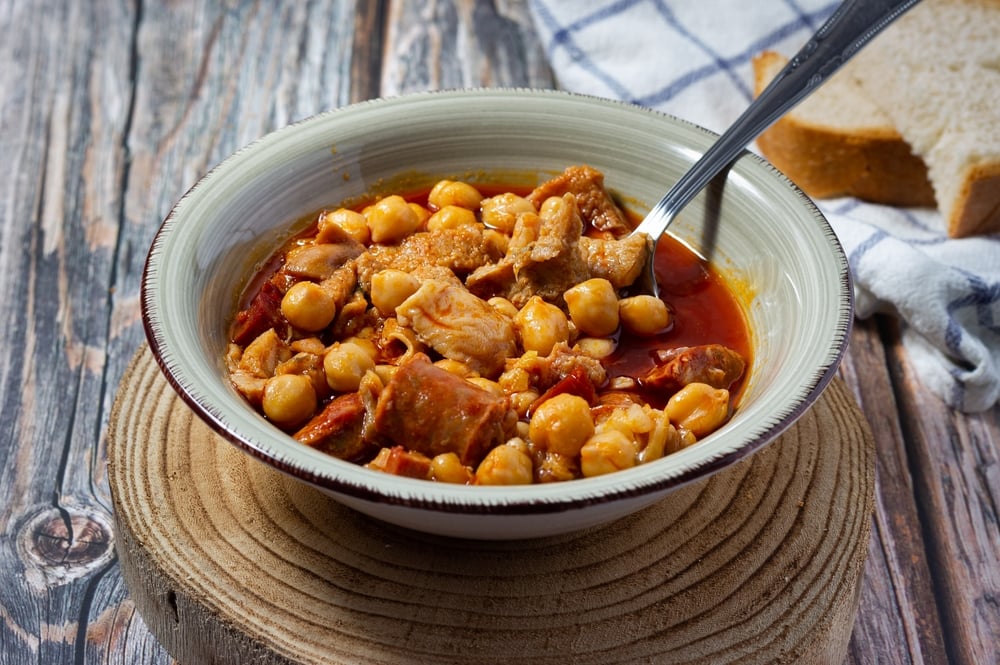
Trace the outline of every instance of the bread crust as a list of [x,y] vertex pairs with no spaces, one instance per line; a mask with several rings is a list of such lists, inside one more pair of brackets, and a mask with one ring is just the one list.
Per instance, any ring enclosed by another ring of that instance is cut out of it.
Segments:
[[[935,206],[935,196],[927,176],[927,167],[891,125],[870,124],[844,128],[814,121],[806,115],[793,110],[760,135],[757,141],[761,153],[806,193],[815,198],[850,196],[868,201],[899,206]],[[766,51],[753,58],[755,94],[759,94],[787,59],[771,51]]]
[[1000,164],[993,163],[984,165],[977,165],[969,167],[963,177],[963,185],[948,220],[948,233],[950,237],[957,238],[988,234],[1000,231]]

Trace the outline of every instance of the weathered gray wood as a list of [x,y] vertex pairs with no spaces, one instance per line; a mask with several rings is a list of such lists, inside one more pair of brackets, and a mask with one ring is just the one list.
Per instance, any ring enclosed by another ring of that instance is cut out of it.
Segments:
[[385,43],[381,93],[386,96],[428,90],[468,87],[552,87],[553,81],[542,50],[531,29],[526,2],[514,0],[500,1],[473,0],[462,2],[404,0],[390,3],[387,34]]
[[[367,98],[442,87],[497,85],[550,86],[552,79],[531,28],[526,0],[322,0],[288,3],[189,0],[164,4],[128,1],[0,0],[0,155],[5,171],[0,187],[0,313],[7,324],[0,329],[0,553],[0,664],[30,662],[168,663],[168,659],[134,612],[106,540],[109,513],[103,432],[119,378],[142,338],[137,292],[144,254],[161,219],[173,204],[205,171],[236,148],[274,128],[320,110]],[[843,375],[873,425],[879,461],[878,509],[849,663],[977,663],[1000,661],[1000,537],[998,533],[1000,406],[978,417],[952,413],[913,381],[893,327],[883,319],[858,325]]]
[[5,168],[0,200],[0,290],[4,293],[0,334],[0,376],[0,459],[4,460],[0,474],[0,662],[75,662],[86,656],[88,640],[126,596],[113,562],[110,510],[100,445],[109,330],[108,301],[118,224],[130,88],[129,75],[132,8],[111,3],[5,2],[0,7],[0,158]]
[[1000,467],[997,462],[1000,457],[1000,406],[984,413],[958,417],[934,397],[921,390],[900,348],[893,345],[889,368],[894,383],[898,388],[901,423],[913,476],[914,491],[919,503],[921,521],[928,547],[928,561],[941,611],[944,642],[952,662],[959,664],[1000,663]]
[[851,387],[859,404],[866,413],[877,443],[876,513],[873,519],[873,534],[850,657],[852,663],[870,663],[873,654],[879,654],[879,662],[888,664],[939,663],[946,661],[939,616],[927,562],[922,554],[924,546],[917,503],[907,462],[907,455],[896,410],[893,387],[885,370],[886,355],[877,320],[856,322],[848,354],[840,372]]

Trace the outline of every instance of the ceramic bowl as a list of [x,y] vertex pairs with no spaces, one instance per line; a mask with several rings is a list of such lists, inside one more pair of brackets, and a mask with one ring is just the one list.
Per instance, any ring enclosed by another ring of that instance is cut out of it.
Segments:
[[[508,539],[549,536],[606,523],[652,504],[680,486],[713,474],[753,453],[781,433],[809,408],[835,373],[847,345],[853,306],[848,263],[831,227],[809,199],[767,162],[748,152],[734,163],[719,196],[698,195],[670,229],[697,251],[706,251],[705,236],[713,236],[712,261],[739,289],[753,335],[753,364],[739,408],[729,423],[697,444],[656,462],[604,476],[561,483],[512,487],[459,486],[387,475],[336,459],[300,444],[263,420],[230,385],[223,362],[228,327],[238,296],[257,263],[292,233],[292,222],[321,208],[399,186],[429,185],[442,177],[532,184],[548,178],[572,164],[588,164],[604,172],[606,185],[639,214],[650,208],[716,137],[709,131],[666,115],[626,104],[562,92],[534,90],[470,90],[427,93],[365,102],[318,115],[267,135],[229,157],[198,182],[170,211],[149,251],[142,284],[142,315],[150,346],[164,374],[186,403],[224,438],[268,464],[322,490],[354,509],[391,523],[435,534],[480,539]],[[707,234],[706,218],[717,214],[716,230]]]

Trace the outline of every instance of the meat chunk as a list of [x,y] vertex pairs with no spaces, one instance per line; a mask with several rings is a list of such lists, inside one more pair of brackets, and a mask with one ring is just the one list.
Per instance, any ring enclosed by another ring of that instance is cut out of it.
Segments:
[[583,398],[588,404],[593,405],[597,400],[596,387],[591,381],[584,367],[579,365],[574,367],[570,374],[561,379],[551,386],[532,403],[528,410],[529,416],[544,402],[560,394],[570,394]]
[[329,454],[348,461],[359,461],[372,452],[374,447],[363,439],[362,435],[365,413],[365,408],[362,397],[359,393],[347,393],[332,400],[292,437],[300,442]]
[[562,196],[567,193],[573,194],[583,220],[598,230],[607,232],[617,237],[630,232],[631,228],[625,216],[604,187],[604,176],[601,172],[586,165],[568,167],[562,174],[538,186],[527,198],[538,208],[547,199],[554,196]]
[[[538,217],[528,214],[520,215],[505,258],[512,262],[515,282],[507,298],[520,307],[534,294],[549,302],[561,303],[563,294],[570,287],[589,278],[590,274],[581,254],[579,246],[583,226],[573,195],[567,194],[562,197],[554,197],[546,200],[541,206]],[[537,219],[537,232],[529,227]]]
[[711,344],[691,347],[680,347],[662,354],[658,359],[659,364],[640,379],[640,384],[648,388],[654,388],[671,394],[691,383],[703,383],[716,388],[728,388],[743,375],[745,367],[745,361],[739,353],[722,345]]
[[462,362],[485,377],[496,376],[503,368],[506,357],[516,353],[516,337],[512,321],[463,287],[438,280],[431,279],[423,282],[419,289],[396,308],[397,317],[400,323],[413,329],[419,340],[447,358]]
[[475,295],[485,300],[495,296],[508,297],[515,282],[514,267],[511,261],[504,260],[497,263],[481,266],[468,276],[465,283],[467,288]]
[[284,294],[271,280],[262,284],[261,288],[248,306],[237,313],[233,324],[231,341],[241,346],[245,346],[269,329],[273,329],[281,337],[286,337],[289,327],[281,312],[280,306]]
[[625,237],[619,240],[611,239],[599,239],[584,237],[580,238],[580,249],[591,276],[606,279],[617,289],[628,287],[639,277],[649,257],[649,244],[646,237],[639,235]]
[[514,434],[517,418],[506,397],[499,397],[455,375],[432,364],[425,354],[417,354],[400,366],[381,393],[375,411],[374,424],[375,432],[397,444],[430,457],[453,451],[464,464],[476,466],[491,448],[504,442]]
[[349,261],[344,265],[336,269],[327,277],[321,282],[321,286],[325,292],[329,294],[338,309],[342,307],[350,299],[353,294],[357,284],[357,279],[356,266],[354,261]]
[[309,244],[292,248],[286,255],[285,264],[281,267],[281,272],[299,279],[309,279],[315,281],[321,281],[326,279],[349,261],[359,256],[364,250],[364,246],[350,238],[340,243],[323,243]]
[[591,357],[571,348],[564,341],[555,345],[548,356],[539,356],[532,354],[527,354],[517,358],[511,358],[506,364],[506,371],[523,370],[531,377],[531,385],[543,393],[564,379],[575,374],[580,378],[586,378],[596,389],[604,385],[607,379],[607,372],[600,360]]
[[457,227],[417,233],[407,236],[399,245],[373,245],[358,261],[358,276],[364,290],[369,291],[372,274],[390,268],[412,273],[428,266],[447,268],[457,275],[464,276],[481,266],[500,260],[503,255],[478,226],[462,225]]
[[267,378],[273,376],[277,365],[286,361],[292,356],[291,350],[273,329],[268,329],[248,344],[239,360],[238,369],[260,378]]
[[421,453],[409,450],[401,446],[395,446],[391,448],[382,448],[374,459],[368,463],[367,467],[394,475],[421,479],[428,478],[431,466],[431,459]]

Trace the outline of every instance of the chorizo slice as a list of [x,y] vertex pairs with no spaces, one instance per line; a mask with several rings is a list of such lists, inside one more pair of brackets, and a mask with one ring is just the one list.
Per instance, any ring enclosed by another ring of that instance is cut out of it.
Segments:
[[438,454],[454,452],[463,464],[476,466],[490,449],[505,442],[513,434],[517,417],[506,397],[498,397],[451,373],[432,364],[426,354],[418,353],[399,367],[380,394],[375,411],[374,427],[377,434],[393,442],[432,458]]
[[271,281],[266,281],[262,285],[260,290],[247,307],[237,313],[233,324],[231,341],[241,346],[246,346],[263,333],[270,329],[274,329],[280,337],[286,337],[288,330],[288,324],[281,312],[280,307],[284,293]]
[[359,393],[346,393],[331,400],[326,406],[298,431],[292,436],[299,442],[344,460],[351,461],[359,461],[372,453],[374,446],[364,441],[362,436],[365,414],[365,408],[362,397]]
[[428,478],[431,466],[431,459],[421,453],[407,449],[401,446],[395,446],[391,448],[382,448],[374,460],[366,465],[370,468],[394,475],[422,479]]
[[687,347],[679,347],[663,353],[658,359],[659,364],[640,379],[640,385],[670,394],[676,392],[686,385],[697,382],[707,384],[715,388],[728,388],[742,376],[745,369],[745,361],[739,353],[723,345],[716,344]]

